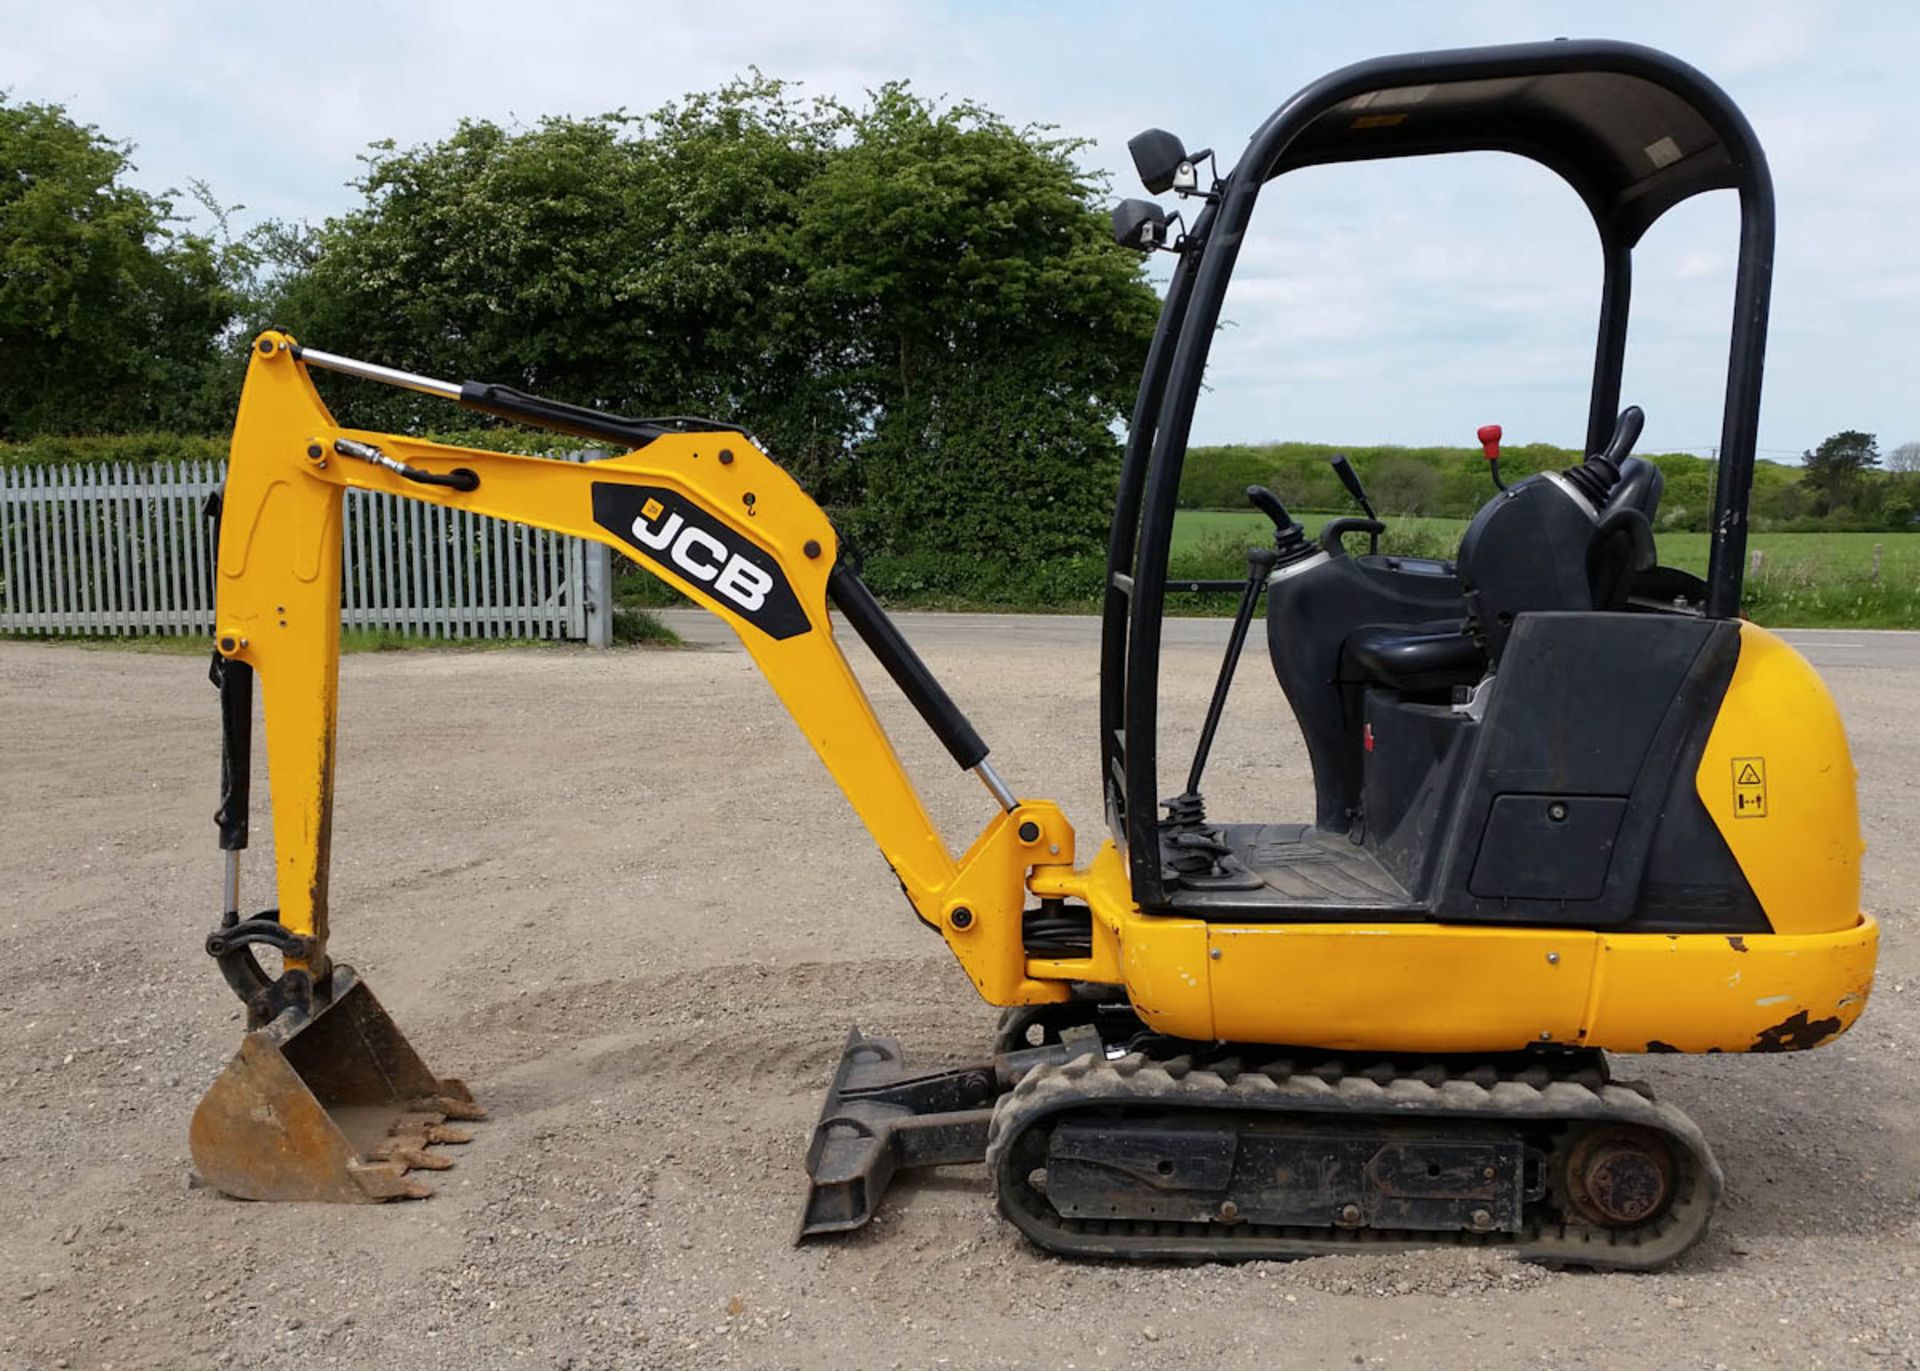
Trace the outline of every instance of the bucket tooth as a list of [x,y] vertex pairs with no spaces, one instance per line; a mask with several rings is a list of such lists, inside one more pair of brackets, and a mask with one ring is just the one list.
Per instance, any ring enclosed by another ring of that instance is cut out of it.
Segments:
[[346,966],[334,967],[331,1000],[308,1017],[296,1008],[243,1038],[239,1051],[196,1108],[190,1134],[192,1159],[206,1183],[238,1199],[364,1203],[431,1195],[431,1187],[406,1175],[409,1168],[446,1169],[452,1160],[425,1150],[431,1144],[466,1141],[466,1130],[445,1128],[446,1119],[484,1116],[461,1081],[434,1077],[366,985]]
[[469,1143],[474,1135],[469,1130],[455,1128],[440,1122],[408,1123],[396,1122],[389,1132],[393,1136],[405,1136],[416,1139],[425,1144],[440,1144],[459,1145]]
[[481,1120],[487,1117],[487,1110],[475,1101],[462,1080],[447,1078],[437,1082],[448,1094],[418,1098],[408,1103],[408,1109],[419,1112],[436,1113],[446,1118],[467,1121]]
[[348,1169],[353,1179],[362,1188],[364,1201],[376,1202],[392,1199],[426,1199],[434,1193],[432,1186],[408,1176],[405,1165],[396,1161],[366,1161],[356,1160],[349,1163]]
[[452,1127],[445,1122],[446,1116],[440,1113],[409,1112],[400,1115],[389,1125],[388,1136],[408,1136],[417,1138],[429,1143],[463,1144],[471,1141],[472,1135],[469,1130]]
[[390,1139],[370,1149],[370,1156],[376,1159],[396,1161],[409,1170],[449,1170],[455,1165],[453,1159],[431,1151],[416,1137]]

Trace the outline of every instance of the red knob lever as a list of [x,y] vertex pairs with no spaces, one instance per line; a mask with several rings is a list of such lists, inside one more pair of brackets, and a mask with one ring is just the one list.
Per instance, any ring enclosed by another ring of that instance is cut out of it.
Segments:
[[1475,434],[1482,446],[1485,457],[1490,461],[1498,461],[1500,454],[1500,445],[1503,435],[1502,425],[1492,424],[1480,427]]

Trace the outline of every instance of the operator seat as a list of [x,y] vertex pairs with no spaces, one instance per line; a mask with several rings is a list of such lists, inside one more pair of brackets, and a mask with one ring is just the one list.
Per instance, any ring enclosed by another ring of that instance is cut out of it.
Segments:
[[1481,508],[1463,535],[1457,562],[1466,605],[1468,631],[1485,646],[1490,663],[1497,667],[1517,617],[1526,612],[1624,609],[1635,573],[1651,568],[1655,562],[1651,519],[1663,489],[1663,476],[1651,462],[1626,455],[1642,428],[1643,412],[1633,406],[1623,411],[1609,447],[1564,472],[1543,472],[1509,485]]
[[1467,607],[1467,619],[1363,626],[1349,632],[1342,645],[1338,681],[1344,685],[1378,685],[1406,694],[1432,693],[1476,683],[1500,657],[1516,616],[1531,610],[1624,610],[1636,574],[1656,565],[1651,521],[1663,490],[1664,476],[1651,461],[1626,455],[1643,427],[1643,411],[1631,406],[1621,414],[1607,449],[1564,473],[1542,473],[1504,488],[1478,512],[1462,539],[1457,565]]

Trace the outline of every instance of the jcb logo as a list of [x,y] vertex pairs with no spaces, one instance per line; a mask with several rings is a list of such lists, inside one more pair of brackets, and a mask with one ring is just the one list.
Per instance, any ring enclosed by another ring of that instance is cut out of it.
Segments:
[[596,481],[592,488],[594,521],[631,547],[637,560],[660,567],[705,590],[773,638],[783,639],[807,632],[811,625],[778,563],[765,548],[716,521],[697,504],[678,493],[664,488]]
[[667,513],[659,500],[649,498],[632,524],[631,536],[640,546],[657,552],[665,548],[678,569],[698,581],[713,584],[715,592],[748,612],[761,610],[774,583],[773,575],[734,553],[719,538],[684,519],[680,513]]

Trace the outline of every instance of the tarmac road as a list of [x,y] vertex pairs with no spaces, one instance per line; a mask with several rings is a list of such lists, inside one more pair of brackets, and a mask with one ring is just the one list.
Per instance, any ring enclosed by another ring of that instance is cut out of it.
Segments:
[[[794,1248],[804,1140],[849,1024],[901,1036],[912,1060],[934,1065],[976,1057],[995,1022],[943,947],[912,919],[871,843],[742,650],[549,650],[366,653],[344,662],[332,892],[334,953],[360,970],[436,1070],[466,1077],[493,1113],[427,1202],[374,1207],[243,1205],[191,1186],[186,1122],[243,1031],[237,1006],[199,947],[216,914],[216,709],[203,658],[0,642],[0,1371],[48,1368],[664,1368],[1241,1369],[1383,1367],[1422,1371],[1913,1367],[1920,1364],[1920,1071],[1920,946],[1910,932],[1920,888],[1919,634],[1792,634],[1822,666],[1849,722],[1869,847],[1863,900],[1884,924],[1879,984],[1857,1030],[1813,1054],[1622,1060],[1700,1123],[1728,1174],[1715,1229],[1676,1269],[1644,1277],[1557,1272],[1453,1250],[1242,1266],[1136,1268],[1062,1263],[1034,1252],[997,1215],[979,1167],[898,1185],[869,1231]],[[1016,791],[1057,795],[1088,842],[1099,838],[1093,620],[907,615],[906,631],[979,726]],[[1284,818],[1307,811],[1308,779],[1292,720],[1259,653],[1247,656],[1208,771],[1213,813]],[[989,797],[956,769],[850,635],[841,635],[937,824],[958,845],[989,817]],[[1180,619],[1170,627],[1163,699],[1167,755],[1189,748],[1215,674],[1224,622]],[[273,903],[263,779],[245,880],[249,910]]]

